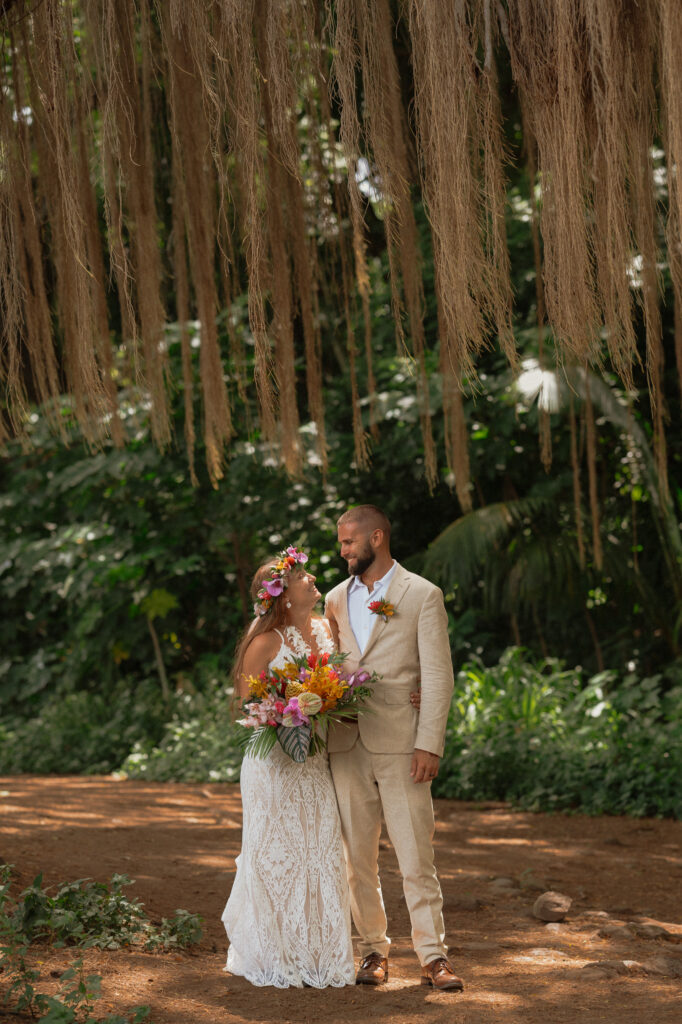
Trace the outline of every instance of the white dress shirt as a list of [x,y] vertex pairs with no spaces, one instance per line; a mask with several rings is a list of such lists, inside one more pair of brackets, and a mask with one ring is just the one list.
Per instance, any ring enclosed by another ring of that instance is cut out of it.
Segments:
[[349,621],[361,654],[363,653],[367,645],[371,631],[376,621],[377,615],[369,610],[369,604],[384,597],[388,586],[398,564],[394,559],[393,564],[386,574],[380,579],[375,581],[371,591],[359,576],[355,577],[349,586],[347,594]]

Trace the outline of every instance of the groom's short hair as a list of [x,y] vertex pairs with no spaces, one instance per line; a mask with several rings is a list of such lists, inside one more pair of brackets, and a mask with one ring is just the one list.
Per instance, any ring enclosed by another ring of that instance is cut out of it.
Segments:
[[371,532],[376,529],[381,529],[388,539],[390,537],[391,529],[390,521],[384,512],[376,506],[371,504],[365,504],[352,507],[342,514],[337,521],[337,527],[349,523],[357,523]]

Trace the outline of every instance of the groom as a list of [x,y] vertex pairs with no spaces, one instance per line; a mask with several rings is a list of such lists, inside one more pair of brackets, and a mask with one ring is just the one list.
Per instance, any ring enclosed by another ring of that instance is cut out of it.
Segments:
[[[413,943],[422,967],[422,983],[446,990],[463,990],[463,986],[446,957],[441,889],[435,871],[432,843],[434,820],[429,782],[437,775],[453,687],[453,673],[442,592],[425,579],[402,568],[390,555],[390,524],[383,511],[372,505],[361,505],[346,511],[337,522],[341,555],[347,562],[351,579],[336,586],[327,596],[325,613],[331,623],[340,650],[350,652],[346,667],[353,671],[358,665],[381,676],[368,703],[370,712],[351,724],[335,724],[328,737],[329,758],[341,815],[353,917],[360,939],[361,962],[355,982],[377,986],[387,980],[390,943],[378,872],[378,855],[382,813],[398,860],[411,921]],[[410,694],[421,683],[421,706],[418,713],[410,704]]]

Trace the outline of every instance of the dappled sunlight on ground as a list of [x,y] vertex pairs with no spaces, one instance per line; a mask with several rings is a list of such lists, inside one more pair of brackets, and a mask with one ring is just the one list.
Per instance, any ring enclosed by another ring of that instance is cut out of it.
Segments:
[[[350,1024],[554,1024],[679,1024],[682,981],[634,970],[626,975],[591,973],[585,965],[606,960],[640,963],[657,956],[682,959],[682,826],[681,822],[532,814],[513,811],[503,805],[437,801],[436,857],[444,893],[447,939],[455,967],[465,980],[465,993],[440,993],[421,985],[396,858],[384,834],[381,844],[380,867],[393,940],[389,984],[378,990],[352,986],[336,990],[259,990],[223,972],[227,944],[220,918],[234,875],[234,860],[240,849],[241,808],[238,787],[227,784],[176,785],[100,778],[31,778],[0,778],[0,857],[15,866],[17,885],[29,884],[41,870],[48,885],[84,877],[106,880],[116,871],[136,879],[130,894],[143,902],[151,918],[169,915],[180,906],[204,917],[204,937],[198,948],[179,954],[153,954],[132,950],[85,953],[86,967],[105,978],[98,1012],[125,1012],[137,1004],[150,1003],[154,1024],[233,1024],[251,1022]],[[574,900],[566,921],[550,927],[531,914],[540,891],[556,888]],[[47,988],[51,972],[68,962],[68,953],[43,949],[37,959]],[[649,939],[625,931],[627,922],[656,923],[668,931],[668,938]],[[605,920],[624,926],[614,939],[598,934]]]

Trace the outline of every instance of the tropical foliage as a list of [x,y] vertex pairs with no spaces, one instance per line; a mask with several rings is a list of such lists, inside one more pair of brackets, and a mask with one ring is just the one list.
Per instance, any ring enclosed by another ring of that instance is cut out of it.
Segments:
[[[259,560],[291,542],[310,550],[322,592],[345,571],[335,549],[335,518],[349,504],[369,500],[385,508],[393,524],[393,551],[403,563],[439,582],[445,593],[458,686],[440,792],[452,795],[503,795],[537,806],[572,806],[638,813],[679,813],[669,783],[679,766],[677,669],[682,621],[682,456],[671,267],[662,220],[652,222],[662,298],[660,398],[654,409],[649,398],[647,328],[651,328],[652,298],[639,260],[628,275],[636,351],[629,390],[614,375],[602,340],[603,367],[558,366],[553,337],[544,324],[537,223],[542,204],[534,169],[523,165],[523,147],[534,149],[513,91],[505,99],[506,146],[517,162],[508,167],[506,233],[514,295],[513,333],[521,364],[516,375],[500,351],[484,348],[477,356],[478,379],[464,377],[460,423],[445,369],[449,346],[439,315],[430,223],[420,195],[412,196],[423,292],[423,366],[396,343],[396,318],[411,345],[413,328],[396,299],[396,252],[385,244],[391,212],[368,163],[365,189],[367,292],[340,310],[333,283],[316,293],[315,329],[324,340],[318,374],[324,393],[327,466],[320,465],[320,431],[301,387],[309,367],[299,304],[288,312],[293,338],[294,384],[280,395],[280,411],[289,403],[300,467],[280,468],[282,448],[260,428],[256,398],[241,384],[256,377],[259,357],[248,294],[222,295],[214,342],[227,365],[234,435],[218,481],[210,452],[191,432],[207,410],[200,391],[212,377],[199,321],[166,323],[160,348],[169,379],[183,382],[167,398],[171,433],[162,452],[148,393],[135,369],[123,320],[111,323],[112,365],[124,448],[105,441],[97,452],[81,432],[72,396],[26,408],[30,445],[9,442],[0,458],[0,771],[124,771],[152,778],[235,780],[240,766],[231,719],[230,666],[237,641],[252,612],[247,587]],[[330,136],[323,136],[324,161],[302,147],[303,182],[325,167],[331,192],[340,184]],[[670,199],[662,150],[648,152],[658,210],[667,213]],[[452,470],[455,435],[463,425],[469,435],[467,465]],[[174,230],[169,208],[159,213],[165,260]],[[516,709],[526,694],[543,710],[530,724]],[[427,397],[435,446],[428,452],[422,429]],[[155,147],[177,146],[160,116]],[[333,237],[332,218],[311,230],[309,240]],[[47,298],[55,314],[61,286],[46,280]],[[272,279],[265,310],[274,316],[280,296]],[[371,395],[358,399],[357,379],[372,375]],[[235,244],[235,260],[244,273],[248,252]],[[164,299],[173,307],[170,275],[164,279]],[[357,456],[359,442],[372,458],[369,468]],[[56,420],[63,428],[66,444],[48,428]],[[159,184],[166,188],[167,167],[159,162]],[[668,418],[666,449],[659,424]],[[511,644],[528,655],[505,655]],[[91,212],[102,229],[102,209]]]

